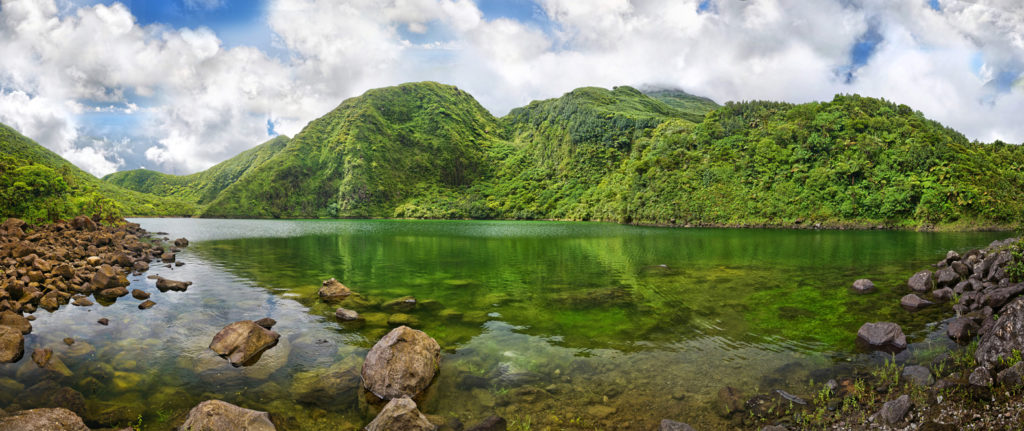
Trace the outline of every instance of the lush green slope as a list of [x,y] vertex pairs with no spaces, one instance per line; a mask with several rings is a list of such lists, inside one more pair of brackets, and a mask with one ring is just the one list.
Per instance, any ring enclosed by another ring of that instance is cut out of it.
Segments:
[[914,225],[943,223],[1020,224],[1024,218],[1024,149],[1020,146],[970,142],[961,134],[924,117],[906,106],[854,95],[836,97],[832,102],[797,105],[767,102],[732,103],[710,114],[705,121],[693,128],[665,125],[583,202],[594,209],[586,218],[652,223],[739,224],[786,224],[802,220],[832,223]]
[[[813,223],[861,225],[919,226],[937,224],[963,227],[1020,225],[1024,219],[1024,151],[1020,146],[976,143],[903,105],[857,96],[838,96],[830,102],[797,105],[771,102],[730,103],[721,108],[711,101],[674,90],[641,92],[629,87],[577,89],[558,98],[533,102],[496,120],[471,97],[457,88],[434,83],[414,83],[371,91],[342,103],[337,109],[312,123],[263,163],[250,163],[242,176],[214,196],[210,188],[198,199],[205,217],[379,217],[603,220],[658,224],[730,225]],[[198,190],[154,188],[143,178],[132,182],[127,174],[110,178],[131,187],[174,196],[201,196]],[[160,178],[161,185],[186,181]]]
[[433,83],[414,83],[368,91],[362,96],[346,100],[338,108],[309,124],[276,155],[224,190],[203,212],[203,216],[307,217],[328,216],[359,217],[391,215],[397,205],[414,196],[454,192],[471,184],[489,168],[484,161],[489,147],[503,131],[497,121],[468,94],[454,87]]
[[103,177],[104,181],[132,190],[164,196],[176,197],[186,201],[203,205],[213,201],[219,193],[242,177],[248,172],[264,163],[285,147],[289,140],[287,136],[279,136],[199,173],[182,176],[171,175],[145,169],[140,169],[117,172]]
[[720,107],[719,105],[710,99],[689,94],[681,90],[665,89],[645,90],[644,94],[650,97],[661,101],[681,112],[682,117],[690,121],[697,123],[702,121],[707,113]]
[[101,181],[6,125],[0,124],[0,218],[19,217],[31,222],[48,221],[84,214],[90,215],[98,214],[106,218],[114,218],[130,215],[188,215],[195,211],[194,206],[176,199],[145,194],[129,190]]

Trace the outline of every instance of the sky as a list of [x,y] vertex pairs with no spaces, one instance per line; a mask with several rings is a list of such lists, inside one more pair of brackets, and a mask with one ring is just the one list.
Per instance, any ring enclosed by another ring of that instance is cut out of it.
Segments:
[[580,86],[653,86],[677,88],[718,101],[777,100],[799,103],[831,100],[836,93],[856,93],[906,104],[976,140],[1024,143],[1024,2],[1017,0],[162,0],[0,0],[0,120],[97,176],[142,167],[180,175],[200,171],[280,134],[294,136],[309,122],[366,90],[413,81],[438,81],[464,88],[497,117],[535,100],[557,97]]

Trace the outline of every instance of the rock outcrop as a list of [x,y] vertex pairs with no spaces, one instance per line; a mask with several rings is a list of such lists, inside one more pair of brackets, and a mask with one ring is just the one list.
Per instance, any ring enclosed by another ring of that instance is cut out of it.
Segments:
[[224,431],[228,430],[239,431],[275,431],[276,427],[271,421],[268,413],[244,408],[219,400],[210,400],[202,402],[190,410],[185,421],[177,430],[182,431]]
[[367,355],[361,370],[364,387],[381,399],[391,399],[403,397],[415,397],[430,384],[439,367],[440,347],[438,342],[423,332],[404,326],[400,326],[392,330],[374,345]]
[[248,364],[252,361],[257,360],[261,353],[277,344],[280,334],[262,327],[250,320],[246,320],[233,323],[225,327],[214,336],[209,348],[219,355],[228,359],[232,365],[236,367]]

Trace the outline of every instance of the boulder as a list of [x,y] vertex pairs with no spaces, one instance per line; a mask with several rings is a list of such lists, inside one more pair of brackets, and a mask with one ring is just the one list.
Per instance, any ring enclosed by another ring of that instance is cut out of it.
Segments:
[[248,364],[250,361],[257,360],[262,352],[276,345],[280,336],[278,333],[266,329],[249,320],[232,323],[224,328],[214,336],[209,348],[219,355],[228,359],[232,365],[236,367]]
[[726,387],[721,388],[717,394],[717,399],[714,405],[716,413],[723,418],[729,418],[735,413],[743,411],[744,405],[743,395],[736,389],[727,385]]
[[32,328],[30,321],[26,318],[14,312],[7,310],[0,313],[0,326],[7,326],[18,330],[23,334],[31,334]]
[[32,361],[36,363],[39,368],[45,368],[49,363],[53,355],[52,349],[48,348],[35,348],[31,356]]
[[322,282],[322,285],[318,292],[319,299],[330,302],[342,300],[349,296],[352,292],[344,285],[335,279],[331,278]]
[[917,273],[908,280],[908,287],[915,292],[926,292],[933,289],[934,282],[933,281],[933,272],[926,270]]
[[916,385],[920,386],[929,387],[934,383],[934,379],[929,369],[926,367],[919,365],[914,365],[910,366],[906,366],[902,373],[902,377],[906,380],[911,382]]
[[1012,356],[1014,350],[1024,351],[1024,297],[1018,297],[1005,306],[1000,312],[999,318],[990,330],[982,334],[975,356],[978,364],[994,369],[999,369],[1001,363]]
[[[938,289],[933,291],[932,295],[936,300],[941,301],[948,301],[954,297],[954,290],[950,288],[946,287],[947,288]],[[962,282],[961,284],[966,284],[966,282]]]
[[138,260],[133,263],[132,269],[136,272],[141,273],[148,271],[150,267],[149,263],[143,260]]
[[266,317],[255,321],[256,324],[266,329],[270,330],[274,326],[275,326],[277,322],[273,319],[268,317]]
[[998,309],[1014,298],[1024,292],[1024,283],[1020,283],[1015,285],[993,289],[984,293],[979,301],[982,306],[988,306],[994,309]]
[[416,404],[408,397],[393,398],[381,411],[370,424],[365,427],[365,431],[391,431],[395,430],[412,431],[434,431],[436,428],[417,408]]
[[171,252],[165,252],[160,255],[160,257],[161,261],[165,263],[171,263],[175,261],[176,257],[175,253]]
[[1007,388],[1015,388],[1023,384],[1024,384],[1024,361],[1021,361],[1006,369],[999,372],[996,379],[1001,385]]
[[438,342],[423,332],[404,326],[400,326],[392,330],[374,345],[365,358],[361,372],[364,387],[381,399],[393,399],[405,396],[414,397],[429,386],[439,367],[440,347]]
[[951,267],[946,267],[937,271],[935,275],[937,288],[952,287],[961,279],[960,275]]
[[56,266],[53,270],[53,274],[60,277],[64,278],[66,280],[72,280],[75,276],[75,270],[70,264],[64,263]]
[[948,264],[952,263],[952,262],[961,260],[961,257],[959,253],[953,250],[949,250],[946,255],[945,262]]
[[192,282],[188,281],[189,282],[177,281],[168,279],[161,277],[157,278],[156,287],[161,291],[186,291],[188,287],[192,285]]
[[658,431],[696,431],[691,426],[685,423],[675,421],[667,419],[663,419],[659,425]]
[[218,431],[227,430],[250,431],[275,431],[276,427],[270,420],[269,413],[244,408],[219,400],[210,400],[202,402],[190,410],[185,421],[177,430],[182,431]]
[[854,281],[852,287],[852,291],[856,293],[863,294],[869,293],[875,291],[876,287],[872,281],[868,279],[859,279]]
[[90,218],[83,215],[81,215],[74,218],[71,223],[72,227],[77,230],[82,231],[96,231],[98,227],[96,223]]
[[901,422],[909,411],[912,405],[908,395],[903,395],[896,399],[886,402],[875,416],[878,421],[890,425]]
[[973,318],[966,317],[959,317],[951,320],[947,327],[947,335],[956,342],[961,344],[965,344],[971,340],[974,336],[978,334],[979,327]]
[[906,349],[907,345],[905,336],[900,326],[891,322],[870,322],[862,325],[857,334],[857,343],[863,348],[896,353]]
[[993,385],[993,379],[990,371],[985,366],[979,366],[974,369],[968,378],[968,382],[971,386],[979,388],[987,388]]
[[130,284],[126,277],[121,273],[108,264],[103,264],[98,267],[91,280],[90,283],[93,288],[98,291],[106,289],[127,286]]
[[139,300],[145,300],[150,298],[150,294],[146,292],[139,289],[133,289],[131,292],[132,297]]
[[96,297],[110,300],[125,296],[129,294],[129,291],[124,287],[115,287],[111,288],[105,289],[95,292]]
[[73,412],[64,408],[41,408],[16,412],[0,419],[0,431],[16,431],[35,430],[58,431],[90,431],[81,418]]
[[174,240],[174,245],[177,247],[182,247],[180,248],[187,247],[189,244],[189,240],[183,237]]
[[924,299],[912,293],[913,294],[908,294],[902,297],[900,301],[900,305],[905,309],[909,311],[916,311],[934,304],[933,302]]
[[6,326],[0,326],[0,363],[11,363],[19,361],[22,357],[24,353],[24,337],[20,330]]
[[145,301],[139,304],[138,307],[141,310],[143,310],[151,308],[157,304],[153,301],[151,300],[145,300]]
[[339,320],[346,321],[355,321],[361,319],[360,315],[356,311],[350,310],[343,308],[339,308],[335,311],[335,315]]

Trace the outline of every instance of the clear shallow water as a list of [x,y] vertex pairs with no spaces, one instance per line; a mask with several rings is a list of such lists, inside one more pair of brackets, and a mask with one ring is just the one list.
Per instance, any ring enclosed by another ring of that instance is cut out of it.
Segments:
[[[898,306],[908,276],[944,256],[946,250],[980,247],[1006,234],[641,228],[597,223],[343,220],[331,221],[139,219],[145,229],[189,238],[193,244],[178,256],[187,265],[171,269],[156,265],[129,286],[151,292],[158,306],[140,312],[137,301],[127,296],[108,306],[66,307],[54,313],[40,312],[25,348],[52,347],[71,375],[40,371],[29,358],[0,367],[0,387],[0,406],[32,406],[30,387],[46,380],[81,391],[87,399],[87,419],[98,425],[141,421],[147,429],[169,429],[196,403],[211,397],[271,412],[282,429],[359,429],[375,414],[360,395],[358,374],[365,352],[396,322],[379,304],[406,295],[416,296],[419,306],[401,318],[437,339],[444,349],[440,374],[420,403],[421,410],[471,425],[494,413],[535,429],[654,429],[662,417],[680,420],[706,430],[726,427],[711,410],[710,403],[721,386],[797,391],[811,379],[826,380],[838,367],[872,359],[853,350],[856,330],[865,321],[891,320],[900,323],[918,349],[946,343],[936,330],[945,307],[910,315]],[[216,331],[233,321],[269,317],[277,319],[281,342],[252,367],[235,369],[206,348]],[[346,305],[368,318],[364,327],[345,326],[333,319],[334,308],[315,299],[321,279],[335,277],[363,296],[363,302]],[[195,283],[187,292],[159,292],[145,275],[154,274]],[[872,278],[880,291],[857,297],[847,291],[854,278]],[[95,324],[101,316],[111,319],[110,327]],[[78,341],[68,348],[61,340],[70,336]]]

